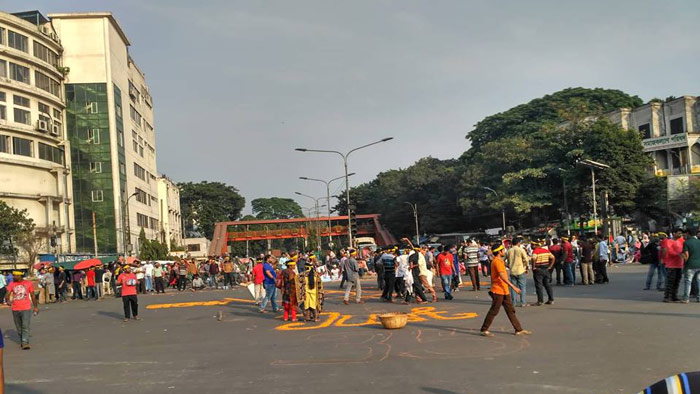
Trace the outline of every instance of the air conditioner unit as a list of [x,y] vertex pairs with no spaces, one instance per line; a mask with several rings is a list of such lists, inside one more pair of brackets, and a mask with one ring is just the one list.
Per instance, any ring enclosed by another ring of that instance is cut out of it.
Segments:
[[47,121],[41,119],[37,121],[37,130],[46,132],[49,131],[49,126]]
[[52,124],[51,127],[51,134],[56,135],[54,136],[59,136],[60,134],[60,125],[56,124]]

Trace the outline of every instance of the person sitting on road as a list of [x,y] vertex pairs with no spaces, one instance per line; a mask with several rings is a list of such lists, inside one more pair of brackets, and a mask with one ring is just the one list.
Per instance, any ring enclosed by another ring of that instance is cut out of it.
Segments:
[[200,275],[195,275],[193,280],[192,281],[192,289],[190,289],[194,292],[198,290],[202,290],[205,288],[203,280],[198,276]]

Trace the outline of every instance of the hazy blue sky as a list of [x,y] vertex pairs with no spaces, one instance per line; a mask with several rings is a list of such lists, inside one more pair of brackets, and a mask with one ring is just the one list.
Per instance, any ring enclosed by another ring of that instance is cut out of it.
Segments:
[[[146,74],[155,103],[158,169],[177,181],[221,181],[236,186],[248,201],[258,197],[294,197],[295,190],[318,196],[326,194],[324,185],[299,181],[298,176],[331,178],[344,173],[339,156],[293,152],[295,147],[345,150],[391,135],[396,140],[353,154],[350,161],[352,185],[371,180],[379,171],[408,166],[421,157],[454,158],[468,148],[464,135],[482,118],[551,92],[573,86],[617,88],[646,99],[698,93],[700,54],[697,37],[699,1],[397,1],[214,1],[150,0],[88,1],[0,1],[3,11],[38,9],[44,13],[80,11],[112,11],[132,42],[131,55]],[[310,201],[300,198],[301,206],[311,206]]]

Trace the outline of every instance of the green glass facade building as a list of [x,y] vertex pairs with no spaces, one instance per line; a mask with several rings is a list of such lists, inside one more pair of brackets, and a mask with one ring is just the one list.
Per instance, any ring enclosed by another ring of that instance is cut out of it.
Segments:
[[[66,123],[67,135],[70,141],[71,152],[76,240],[77,253],[92,253],[95,249],[95,240],[93,226],[95,226],[97,237],[96,242],[98,254],[117,253],[117,229],[121,227],[116,214],[119,201],[115,201],[115,188],[125,184],[125,179],[118,183],[113,182],[112,142],[109,124],[109,109],[106,83],[94,83],[92,84],[66,84]],[[118,195],[124,195],[120,190]]]

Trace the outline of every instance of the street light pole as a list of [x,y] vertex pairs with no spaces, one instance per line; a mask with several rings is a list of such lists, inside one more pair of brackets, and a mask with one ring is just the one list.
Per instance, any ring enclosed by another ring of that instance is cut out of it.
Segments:
[[[319,200],[327,198],[325,197],[315,198],[315,197],[298,192],[295,192],[295,194],[309,198],[313,200],[317,218],[316,223],[317,232],[318,240],[318,250],[320,253],[321,249],[321,241],[320,230],[319,221],[320,223],[319,217],[319,213],[320,209],[319,204]],[[309,212],[309,216],[311,216],[310,214]]]
[[593,211],[594,231],[597,237],[597,209],[595,181],[595,169],[605,169],[610,168],[609,165],[591,160],[586,159],[578,162],[576,164],[583,167],[589,168],[591,172],[592,186],[593,207]]
[[345,175],[346,191],[346,199],[348,222],[348,233],[349,247],[353,247],[353,242],[351,229],[350,208],[349,180],[348,167],[347,160],[350,154],[356,151],[370,146],[389,141],[393,139],[393,137],[389,137],[352,149],[345,154],[339,151],[331,150],[321,150],[301,148],[297,148],[294,150],[301,152],[309,152],[330,153],[334,153],[340,155],[343,159]]
[[[505,236],[506,228],[506,223],[505,208],[502,208],[502,228]],[[500,197],[500,194],[493,189],[489,187],[482,187],[482,188],[491,192],[498,198]]]
[[[333,244],[332,243],[332,232],[331,228],[332,228],[331,220],[330,215],[331,217],[330,196],[330,185],[333,181],[345,178],[345,176],[340,176],[327,181],[320,179],[304,177],[298,177],[302,180],[322,182],[326,185],[327,197],[326,196],[327,202],[328,219],[329,237],[329,245]],[[355,175],[355,173],[351,173],[347,175],[349,177]]]
[[408,205],[412,208],[415,221],[416,235],[416,245],[419,245],[420,243],[419,227],[418,222],[418,216],[417,203],[403,202]]

